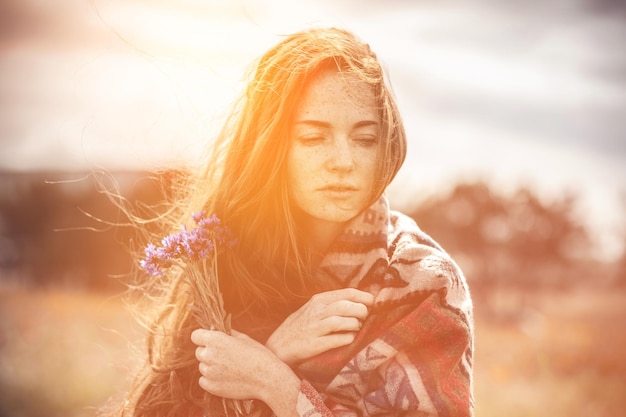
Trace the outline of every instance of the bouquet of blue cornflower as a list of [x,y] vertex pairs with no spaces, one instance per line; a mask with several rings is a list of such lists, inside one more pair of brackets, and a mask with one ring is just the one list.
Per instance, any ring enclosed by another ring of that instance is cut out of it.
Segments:
[[[182,267],[188,266],[185,272],[188,276],[187,282],[191,290],[191,295],[193,302],[189,307],[202,328],[221,331],[231,334],[230,316],[225,311],[219,285],[217,267],[217,252],[222,249],[231,247],[237,243],[230,229],[222,225],[220,219],[214,214],[208,218],[205,212],[199,212],[191,216],[197,227],[188,228],[183,225],[181,232],[171,234],[163,238],[160,247],[150,243],[145,250],[145,258],[140,262],[140,266],[151,275],[161,275],[170,268],[175,266]],[[241,416],[250,412],[250,403],[225,399],[221,399],[227,416],[230,410],[234,410],[236,416]]]
[[150,243],[145,250],[145,257],[140,263],[141,267],[148,273],[152,275],[160,275],[173,266],[183,267],[192,264],[198,268],[200,272],[199,276],[193,276],[188,279],[194,303],[190,307],[199,324],[206,329],[225,331],[230,333],[230,321],[224,309],[217,274],[217,261],[216,252],[225,247],[232,247],[236,241],[229,229],[221,224],[220,219],[214,214],[208,218],[204,211],[192,214],[192,220],[198,225],[191,229],[183,225],[180,232],[171,234],[163,238],[160,247]]

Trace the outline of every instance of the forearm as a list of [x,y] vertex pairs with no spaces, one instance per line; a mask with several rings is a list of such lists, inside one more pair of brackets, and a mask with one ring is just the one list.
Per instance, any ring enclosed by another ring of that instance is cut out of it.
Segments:
[[298,416],[296,407],[302,381],[287,365],[279,361],[270,367],[261,397],[261,398],[272,410],[277,417],[294,417]]

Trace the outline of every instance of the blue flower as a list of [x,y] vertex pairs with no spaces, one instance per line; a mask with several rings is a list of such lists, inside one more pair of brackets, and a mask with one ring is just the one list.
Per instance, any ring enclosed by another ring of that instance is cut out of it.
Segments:
[[174,264],[179,262],[198,261],[205,259],[213,255],[222,244],[231,247],[236,244],[236,240],[230,229],[222,225],[220,219],[214,214],[209,217],[203,211],[192,214],[192,220],[196,223],[197,227],[189,229],[183,225],[180,232],[168,235],[163,238],[159,247],[151,243],[146,246],[144,259],[140,261],[140,266],[151,275],[159,275]]

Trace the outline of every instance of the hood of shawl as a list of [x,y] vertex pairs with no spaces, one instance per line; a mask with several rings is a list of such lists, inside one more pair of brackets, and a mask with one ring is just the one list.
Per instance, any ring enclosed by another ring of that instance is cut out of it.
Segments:
[[320,279],[332,281],[337,288],[352,287],[371,292],[376,295],[375,304],[380,305],[401,301],[406,302],[433,292],[439,292],[445,299],[448,304],[466,311],[472,310],[464,276],[458,266],[436,242],[419,228],[413,219],[401,213],[391,210],[385,196],[380,199],[349,222],[330,247],[319,266],[317,273]]

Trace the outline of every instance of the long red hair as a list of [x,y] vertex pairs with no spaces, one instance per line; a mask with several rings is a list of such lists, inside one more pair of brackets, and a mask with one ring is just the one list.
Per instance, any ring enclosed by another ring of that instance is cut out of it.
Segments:
[[[330,67],[359,78],[371,85],[377,99],[382,129],[378,153],[377,182],[371,192],[371,203],[379,198],[398,171],[406,156],[406,138],[399,112],[379,61],[368,45],[348,31],[334,28],[317,28],[299,32],[285,38],[261,57],[243,94],[226,121],[216,141],[211,144],[204,168],[185,182],[174,197],[169,211],[160,217],[174,231],[187,222],[191,213],[203,210],[217,215],[237,236],[239,244],[219,257],[219,277],[226,305],[235,318],[250,317],[252,312],[271,315],[273,306],[287,306],[299,303],[298,298],[311,290],[309,257],[298,230],[291,207],[285,173],[286,159],[290,144],[290,132],[293,115],[304,90],[317,73]],[[196,415],[203,405],[203,393],[197,383],[199,375],[189,334],[198,326],[188,309],[190,301],[183,272],[146,282],[142,288],[145,293],[158,295],[149,326],[147,363],[123,408],[122,415],[149,417]]]

